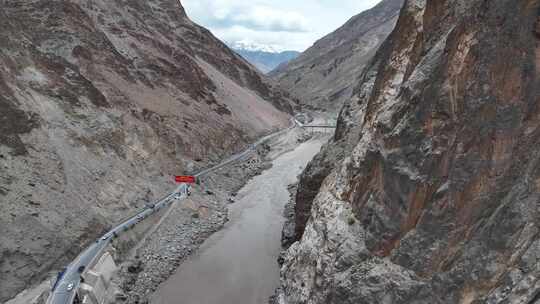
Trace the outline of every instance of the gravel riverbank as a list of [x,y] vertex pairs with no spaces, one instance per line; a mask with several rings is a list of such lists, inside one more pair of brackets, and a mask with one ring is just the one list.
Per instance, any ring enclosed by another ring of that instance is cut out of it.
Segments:
[[194,187],[190,198],[174,205],[169,214],[156,229],[139,244],[128,260],[121,264],[113,282],[117,287],[117,291],[110,297],[110,303],[148,303],[148,298],[176,269],[187,258],[211,235],[222,228],[228,220],[228,210],[227,205],[235,203],[236,193],[253,177],[260,174],[265,170],[271,167],[271,160],[285,152],[290,151],[300,143],[308,140],[310,136],[301,130],[295,129],[279,138],[275,139],[269,144],[263,144],[253,153],[243,161],[231,165],[210,174],[203,179],[201,185]]

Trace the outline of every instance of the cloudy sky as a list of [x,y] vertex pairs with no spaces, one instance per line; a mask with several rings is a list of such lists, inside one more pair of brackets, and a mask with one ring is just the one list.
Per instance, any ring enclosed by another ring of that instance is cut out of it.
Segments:
[[209,29],[220,39],[229,43],[240,41],[245,41],[274,47],[281,50],[295,50],[302,51],[309,47],[318,39],[331,32],[343,24],[351,17],[375,5],[381,0],[180,0],[192,20]]

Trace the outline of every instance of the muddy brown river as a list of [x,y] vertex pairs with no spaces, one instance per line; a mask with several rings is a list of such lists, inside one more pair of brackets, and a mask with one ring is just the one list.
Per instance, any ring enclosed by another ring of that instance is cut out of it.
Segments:
[[158,289],[150,301],[153,304],[266,304],[279,282],[279,266],[276,261],[281,249],[280,244],[281,230],[284,222],[283,209],[289,198],[287,186],[296,181],[298,175],[306,164],[320,149],[322,143],[318,141],[310,141],[299,146],[293,151],[282,155],[273,161],[273,167],[250,181],[239,193],[237,202],[229,206],[229,214],[230,220],[223,229],[212,236],[202,245],[198,252],[180,266],[175,274]]

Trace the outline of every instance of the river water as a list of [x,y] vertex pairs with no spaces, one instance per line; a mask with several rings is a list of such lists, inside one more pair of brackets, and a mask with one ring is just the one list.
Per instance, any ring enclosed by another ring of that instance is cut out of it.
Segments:
[[210,237],[201,247],[198,252],[180,266],[175,274],[162,284],[151,299],[151,304],[266,304],[279,283],[279,266],[276,261],[281,249],[280,240],[284,219],[282,214],[284,206],[290,197],[286,186],[296,181],[298,174],[320,149],[321,141],[310,141],[299,146],[293,151],[282,155],[273,161],[273,167],[254,178],[239,192],[237,202],[229,206],[229,214],[230,220],[223,229]]

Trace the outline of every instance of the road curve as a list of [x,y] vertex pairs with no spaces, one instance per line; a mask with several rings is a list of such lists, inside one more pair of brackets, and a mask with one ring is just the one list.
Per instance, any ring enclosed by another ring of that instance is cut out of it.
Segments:
[[[114,236],[119,234],[140,222],[150,215],[165,207],[171,205],[175,199],[181,200],[187,197],[189,186],[186,184],[180,184],[173,192],[156,202],[154,208],[146,207],[130,218],[126,220],[109,231],[78,255],[78,257],[67,266],[63,274],[57,281],[46,302],[48,304],[72,304],[76,296],[79,287],[81,283],[81,276],[84,272],[87,265],[91,265],[98,258],[99,258]],[[302,126],[302,123],[293,118],[290,127],[286,129],[272,133],[260,139],[244,151],[234,155],[223,161],[217,165],[199,172],[195,176],[199,178],[211,172],[224,167],[236,161],[241,159],[256,149],[256,147],[268,140],[284,133],[297,126]]]

